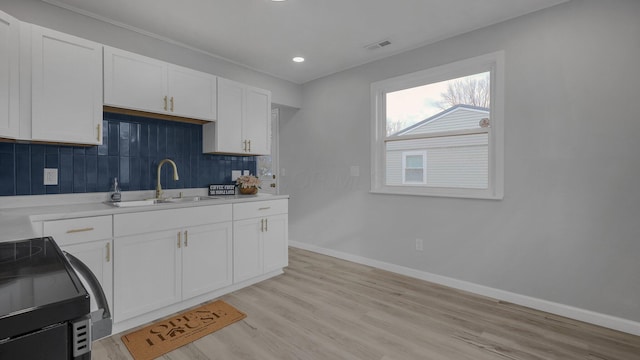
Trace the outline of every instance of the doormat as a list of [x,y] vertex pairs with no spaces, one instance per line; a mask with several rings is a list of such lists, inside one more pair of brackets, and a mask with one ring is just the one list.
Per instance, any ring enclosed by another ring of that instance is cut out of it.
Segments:
[[168,319],[159,321],[144,328],[122,336],[122,340],[135,360],[151,360],[205,336],[233,323],[245,318],[246,314],[239,311],[222,300],[219,300],[180,314]]

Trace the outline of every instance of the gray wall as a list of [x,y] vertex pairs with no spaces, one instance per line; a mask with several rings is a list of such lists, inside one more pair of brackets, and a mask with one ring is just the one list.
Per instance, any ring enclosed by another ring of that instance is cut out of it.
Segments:
[[[303,108],[281,125],[281,166],[286,169],[282,191],[290,194],[290,236],[292,240],[402,266],[640,322],[640,316],[640,148],[640,0],[574,0],[569,3],[460,36],[307,83],[303,87]],[[368,194],[370,177],[370,86],[372,82],[503,49],[506,53],[505,198],[501,201]],[[415,238],[425,239],[424,252],[415,252]],[[360,177],[349,176],[350,165],[360,165]]]
[[272,91],[272,101],[277,104],[298,108],[301,106],[301,86],[296,84],[236,65],[230,62],[150,37],[54,6],[50,5],[39,0],[0,0],[0,10],[5,12],[23,21],[31,23],[81,37],[114,47],[130,51],[197,70],[206,72]]

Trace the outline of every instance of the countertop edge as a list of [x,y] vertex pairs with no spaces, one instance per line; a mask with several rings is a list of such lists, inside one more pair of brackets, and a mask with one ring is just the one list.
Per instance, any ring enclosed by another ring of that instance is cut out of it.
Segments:
[[0,242],[27,239],[39,236],[39,232],[34,227],[34,223],[45,221],[58,220],[120,214],[155,211],[171,209],[211,206],[229,204],[272,200],[289,199],[289,195],[280,195],[260,194],[258,195],[240,195],[216,196],[220,199],[210,199],[191,202],[177,203],[165,203],[146,206],[120,208],[106,203],[61,204],[0,209],[0,227],[3,231],[0,235]]

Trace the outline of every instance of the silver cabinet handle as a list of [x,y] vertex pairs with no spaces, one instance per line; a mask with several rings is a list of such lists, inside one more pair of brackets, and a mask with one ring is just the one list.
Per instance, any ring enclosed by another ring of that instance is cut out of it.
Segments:
[[248,144],[249,150],[247,151],[251,152],[251,140],[248,140]]
[[111,254],[111,249],[110,242],[107,242],[106,247],[106,262],[108,263],[110,262]]
[[262,207],[258,209],[260,211],[267,210],[271,208],[272,207]]
[[83,232],[93,231],[95,229],[92,227],[86,227],[88,228],[72,229],[69,230],[65,233],[69,234]]
[[170,99],[170,111],[173,112],[174,112],[174,99],[173,95]]
[[185,240],[184,243],[185,247],[188,247],[188,231],[186,231],[184,232],[185,236]]
[[261,219],[261,232],[267,232],[268,230],[268,219]]
[[167,104],[167,100],[168,102],[167,96],[164,96],[164,109],[166,112],[168,108]]
[[178,232],[177,235],[177,247],[180,248],[181,248],[181,237],[182,233],[180,232]]

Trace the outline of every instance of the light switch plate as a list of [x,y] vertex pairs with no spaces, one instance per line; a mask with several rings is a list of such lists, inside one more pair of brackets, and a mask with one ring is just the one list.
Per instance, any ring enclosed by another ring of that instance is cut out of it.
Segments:
[[232,170],[231,179],[233,181],[237,180],[238,177],[241,176],[241,170]]
[[250,171],[248,170],[243,170],[243,175],[250,175]]
[[43,177],[44,181],[44,185],[58,185],[58,169],[56,168],[45,168]]

